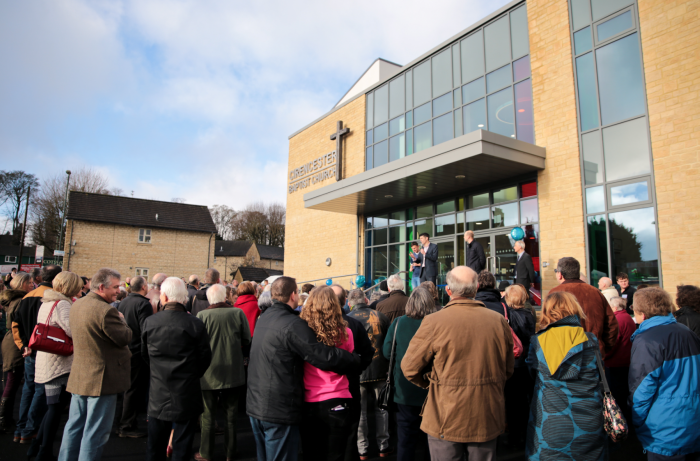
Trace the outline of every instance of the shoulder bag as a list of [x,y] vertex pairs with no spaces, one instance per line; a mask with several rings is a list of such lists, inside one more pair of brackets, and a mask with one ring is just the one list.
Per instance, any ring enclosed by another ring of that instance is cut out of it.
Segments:
[[29,341],[28,349],[64,356],[69,356],[73,354],[73,340],[66,334],[64,330],[59,327],[50,326],[50,320],[53,312],[59,301],[55,301],[50,311],[45,324],[37,323]]
[[595,348],[596,360],[604,390],[603,405],[604,429],[612,441],[616,443],[626,440],[629,432],[628,424],[615,400],[612,395],[607,381],[598,346],[596,344]]
[[393,381],[393,371],[395,364],[395,351],[397,331],[400,321],[400,317],[396,322],[392,344],[391,354],[389,363],[388,374],[385,386],[380,390],[377,401],[377,406],[381,409],[387,411],[394,408],[395,404],[393,400],[395,388],[394,390],[395,385]]
[[508,317],[508,307],[502,302],[504,309],[505,318],[509,325],[513,339],[513,349],[514,357],[519,358],[523,353],[524,348],[521,341],[510,326],[510,321]]

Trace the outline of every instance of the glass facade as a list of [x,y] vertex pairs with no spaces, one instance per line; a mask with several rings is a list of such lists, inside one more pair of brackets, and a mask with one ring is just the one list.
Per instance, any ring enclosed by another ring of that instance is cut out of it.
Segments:
[[366,95],[367,110],[366,121],[366,171],[476,130],[483,129],[534,144],[532,89],[530,78],[529,43],[526,5],[520,5],[439,51]]
[[652,160],[648,129],[648,116],[637,14],[636,0],[569,0],[572,27],[571,34],[574,51],[574,66],[578,108],[584,206],[586,222],[588,268],[590,282],[595,285],[602,276],[614,278],[620,272],[628,274],[631,285],[661,283],[659,259]]

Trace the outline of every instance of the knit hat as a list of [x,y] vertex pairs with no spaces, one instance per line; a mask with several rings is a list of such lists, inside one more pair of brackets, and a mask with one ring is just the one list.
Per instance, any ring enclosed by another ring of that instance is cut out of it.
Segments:
[[384,280],[380,283],[379,288],[382,291],[389,291],[388,285],[386,280]]

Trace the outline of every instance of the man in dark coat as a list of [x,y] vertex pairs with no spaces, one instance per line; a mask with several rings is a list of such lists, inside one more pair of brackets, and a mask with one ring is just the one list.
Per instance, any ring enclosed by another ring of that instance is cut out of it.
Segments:
[[489,309],[500,314],[505,317],[503,299],[501,298],[500,291],[495,287],[496,281],[494,275],[486,270],[482,270],[478,275],[478,290],[474,299],[481,302]]
[[399,317],[405,315],[405,307],[408,301],[408,297],[404,292],[404,282],[397,273],[388,278],[387,283],[389,290],[390,290],[388,298],[378,303],[376,309],[383,314],[389,319],[389,324]]
[[517,260],[515,270],[515,274],[516,284],[522,284],[528,291],[532,285],[536,280],[536,275],[531,256],[525,252],[525,244],[523,240],[517,240],[514,245],[514,250],[517,254]]
[[305,361],[322,370],[345,374],[357,373],[360,366],[360,355],[337,348],[327,346],[318,341],[314,332],[295,310],[299,300],[296,281],[289,277],[280,277],[271,284],[271,296],[275,302],[262,313],[256,325],[254,339],[252,343],[248,373],[246,406],[255,439],[258,459],[280,459],[296,461],[300,442],[299,427],[302,421],[302,406],[304,399],[303,366]]
[[143,326],[141,349],[143,358],[150,364],[150,380],[147,460],[151,461],[164,459],[168,445],[171,429],[173,430],[173,461],[190,461],[193,455],[192,445],[197,429],[197,418],[203,413],[203,402],[201,396],[200,379],[209,367],[212,357],[209,339],[204,323],[187,312],[184,304],[187,300],[187,291],[183,281],[175,277],[171,277],[162,282],[160,300],[162,308],[161,312],[146,319]]
[[142,403],[146,401],[148,385],[148,369],[141,354],[141,336],[144,322],[149,316],[153,315],[152,306],[149,299],[145,297],[148,291],[148,282],[142,275],[132,278],[130,286],[131,292],[119,305],[118,310],[122,313],[127,324],[132,331],[132,339],[129,345],[129,349],[132,354],[131,359],[131,381],[130,388],[124,393],[122,414],[118,432],[119,437],[143,438],[147,433],[138,429],[137,424],[137,416]]
[[194,300],[196,294],[199,289],[199,278],[196,274],[192,274],[189,278],[186,286],[188,293],[188,300],[186,306],[188,312],[192,312],[192,307]]
[[634,313],[632,308],[634,296],[636,289],[629,284],[629,276],[625,273],[621,272],[616,275],[616,280],[619,287],[619,293],[622,298],[626,300],[627,305],[626,310],[628,314],[633,315]]
[[218,270],[210,267],[205,273],[205,283],[199,287],[194,296],[191,303],[191,308],[190,312],[195,316],[200,312],[208,308],[210,304],[205,293],[209,287],[220,282],[220,274]]
[[437,244],[430,243],[429,239],[430,237],[428,233],[422,233],[419,237],[422,246],[420,251],[423,256],[423,260],[421,270],[421,274],[420,278],[421,282],[428,281],[432,281],[437,286],[437,276],[438,270],[437,266],[438,252]]
[[469,230],[464,233],[464,238],[467,248],[466,265],[474,270],[478,275],[486,266],[486,259],[483,247],[479,242],[474,239],[474,231]]

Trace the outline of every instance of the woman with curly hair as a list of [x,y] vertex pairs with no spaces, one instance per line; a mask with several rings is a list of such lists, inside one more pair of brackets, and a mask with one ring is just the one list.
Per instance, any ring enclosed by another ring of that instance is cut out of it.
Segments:
[[[335,460],[340,461],[344,459],[351,425],[350,416],[350,405],[352,398],[347,377],[333,372],[321,370],[305,362],[304,369],[305,402],[303,409],[303,422],[300,429],[304,461],[320,460]],[[313,289],[300,315],[315,333],[318,341],[328,346],[335,346],[350,352],[354,350],[352,333],[342,315],[341,307],[337,297],[332,289],[324,286]]]
[[677,289],[676,304],[679,309],[673,313],[677,322],[685,325],[700,338],[700,288],[692,285],[679,285]]

